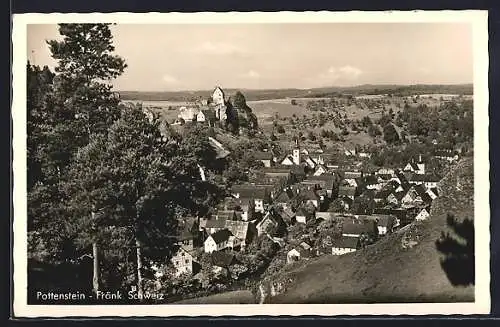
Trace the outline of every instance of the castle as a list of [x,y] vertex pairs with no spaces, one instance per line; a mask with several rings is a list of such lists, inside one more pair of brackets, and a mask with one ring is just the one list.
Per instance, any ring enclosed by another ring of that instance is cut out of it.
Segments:
[[182,119],[186,122],[206,122],[210,125],[217,121],[225,121],[227,118],[228,99],[225,98],[225,94],[221,87],[217,86],[212,93],[212,95],[207,101],[199,103],[189,107],[184,106],[179,109],[178,119]]

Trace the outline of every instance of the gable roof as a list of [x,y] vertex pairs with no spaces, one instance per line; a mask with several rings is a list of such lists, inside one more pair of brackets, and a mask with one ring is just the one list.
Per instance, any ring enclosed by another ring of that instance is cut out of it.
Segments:
[[230,220],[234,218],[236,214],[236,211],[234,210],[218,210],[216,214],[216,219],[219,220]]
[[266,198],[268,194],[267,189],[268,188],[249,184],[242,184],[238,185],[234,185],[232,188],[232,192],[235,193],[239,194],[239,197],[243,198],[262,199]]
[[305,188],[307,189],[302,189],[299,194],[299,196],[303,197],[306,200],[319,200],[319,198],[317,194],[312,190],[309,188]]
[[279,224],[275,217],[272,215],[270,211],[268,211],[264,216],[262,220],[255,226],[257,227],[255,228],[260,229],[263,225],[267,230],[268,226],[272,225],[272,227],[277,227]]
[[248,222],[240,221],[235,221],[227,220],[225,226],[235,237],[241,240],[246,240],[248,232],[249,223]]
[[391,215],[396,217],[402,221],[405,221],[408,211],[407,209],[399,208],[390,208],[386,207],[388,208],[375,208],[374,213],[376,215]]
[[318,211],[315,213],[316,219],[331,220],[336,218],[339,217],[339,214],[334,212],[322,212]]
[[344,185],[340,185],[342,186],[339,186],[338,196],[355,196],[356,191],[356,187]]
[[265,167],[260,170],[265,174],[271,174],[288,175],[291,173],[291,168],[287,166],[283,166],[285,167]]
[[390,228],[391,227],[395,224],[396,220],[396,217],[392,215],[387,215],[379,214],[377,215],[367,216],[370,217],[376,221],[378,226]]
[[195,237],[193,234],[196,230],[198,225],[195,217],[186,217],[179,221],[178,225],[177,230],[178,231],[176,239],[179,241],[187,240],[192,239]]
[[300,216],[311,217],[313,214],[313,212],[308,211],[304,206],[300,206],[297,210],[295,214],[296,216]]
[[223,147],[222,144],[215,139],[211,137],[209,137],[208,136],[209,142],[216,152],[216,159],[222,159],[226,157],[231,153]]
[[258,151],[253,154],[255,159],[258,160],[272,160],[273,158],[273,154],[270,152],[260,151]]
[[334,247],[339,248],[344,248],[357,249],[359,244],[359,239],[358,237],[348,236],[342,236],[338,241],[334,243]]
[[349,219],[345,219],[342,224],[342,233],[345,234],[355,234],[360,235],[364,233],[371,234],[375,233],[376,227],[376,222],[374,221],[367,220]]
[[282,157],[282,159],[278,161],[281,163],[288,159],[289,161],[293,163],[294,161],[293,156],[291,155],[284,155],[286,156]]
[[210,228],[217,229],[221,229],[225,228],[226,220],[227,219],[222,217],[219,219],[207,219],[204,225],[205,229],[212,229]]
[[362,176],[362,172],[356,171],[345,171],[344,174],[344,178],[357,178]]
[[227,229],[222,229],[210,235],[214,241],[218,244],[228,240],[231,235],[232,237],[232,233]]
[[293,192],[289,189],[283,191],[275,198],[275,202],[280,203],[288,203],[294,196]]
[[371,185],[378,184],[378,178],[373,175],[367,175],[369,176],[365,176],[364,181],[365,184],[367,185]]

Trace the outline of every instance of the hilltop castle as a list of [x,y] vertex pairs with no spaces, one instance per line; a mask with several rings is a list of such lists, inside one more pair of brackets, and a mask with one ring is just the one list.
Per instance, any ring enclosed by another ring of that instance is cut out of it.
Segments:
[[227,118],[227,112],[229,99],[226,99],[224,92],[221,87],[217,86],[212,93],[211,97],[207,98],[209,99],[189,107],[184,106],[179,109],[179,113],[178,118],[182,119],[186,122],[206,122],[210,125],[217,121],[224,122]]

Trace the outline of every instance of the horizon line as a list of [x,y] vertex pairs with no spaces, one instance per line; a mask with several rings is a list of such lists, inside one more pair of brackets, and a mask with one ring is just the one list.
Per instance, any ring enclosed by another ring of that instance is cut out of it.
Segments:
[[382,84],[372,84],[368,83],[349,86],[324,86],[309,88],[297,88],[293,87],[273,88],[249,88],[227,87],[223,87],[219,84],[210,89],[193,89],[171,90],[114,90],[117,92],[162,92],[166,93],[183,92],[203,92],[215,89],[215,88],[219,87],[224,90],[235,90],[258,91],[273,91],[288,90],[307,91],[325,89],[331,88],[344,89],[350,89],[360,87],[375,87],[380,86],[384,87],[393,86],[400,87],[423,86],[472,86],[475,84],[472,82],[465,82],[463,83],[424,83],[406,84],[390,83]]

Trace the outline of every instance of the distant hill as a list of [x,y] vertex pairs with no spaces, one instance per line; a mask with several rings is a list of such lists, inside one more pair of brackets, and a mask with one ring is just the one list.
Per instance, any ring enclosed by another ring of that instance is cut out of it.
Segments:
[[[308,89],[271,89],[265,90],[243,89],[239,89],[244,95],[247,101],[264,100],[283,98],[304,98],[327,97],[343,94],[357,95],[364,94],[392,94],[404,96],[433,93],[440,94],[460,94],[469,95],[473,94],[473,84],[445,85],[375,85],[367,84],[358,86],[346,87],[328,87]],[[155,92],[127,91],[119,91],[120,95],[123,100],[155,101],[190,101],[194,99],[207,99],[211,94],[213,90],[200,90],[196,91]],[[238,89],[233,89],[225,89],[226,96],[232,96]]]
[[[427,221],[412,223],[399,231],[382,239],[373,245],[353,253],[337,257],[331,256],[322,257],[315,260],[299,262],[297,266],[281,271],[262,282],[264,288],[275,291],[274,296],[265,298],[265,303],[332,303],[413,302],[463,302],[474,301],[474,286],[454,286],[449,280],[454,280],[470,268],[467,263],[459,264],[451,263],[451,274],[447,275],[439,262],[443,255],[437,250],[436,243],[443,231],[448,231],[447,214],[453,214],[460,223],[467,218],[473,220],[474,209],[473,194],[473,158],[465,158],[440,183],[440,196],[432,205],[431,216]],[[409,241],[414,242],[413,247],[409,247]]]

